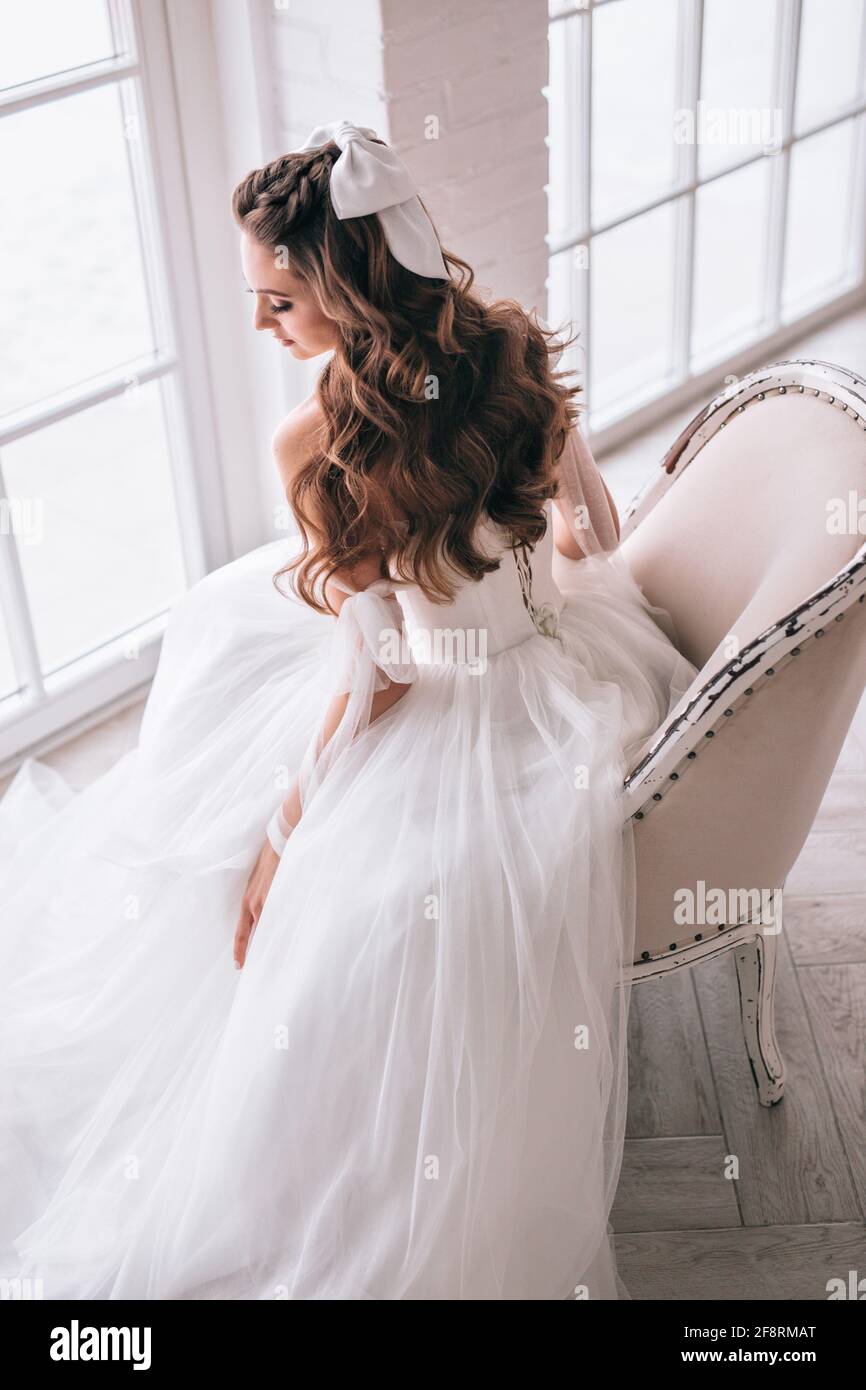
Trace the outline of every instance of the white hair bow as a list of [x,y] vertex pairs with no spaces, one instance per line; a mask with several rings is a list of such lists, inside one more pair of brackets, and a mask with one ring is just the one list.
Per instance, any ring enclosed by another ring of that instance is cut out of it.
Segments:
[[416,187],[407,167],[397,153],[386,145],[374,143],[378,138],[374,130],[342,120],[315,128],[300,149],[306,150],[334,141],[340,146],[342,153],[333,165],[330,180],[330,196],[335,213],[340,220],[377,213],[388,247],[396,260],[420,276],[449,279],[435,230],[418,197]]

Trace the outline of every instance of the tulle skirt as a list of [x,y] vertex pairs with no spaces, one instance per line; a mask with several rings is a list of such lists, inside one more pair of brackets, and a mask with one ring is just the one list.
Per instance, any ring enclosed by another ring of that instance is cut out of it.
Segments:
[[490,658],[483,677],[461,666],[422,666],[408,695],[366,729],[328,774],[285,849],[241,972],[231,950],[246,880],[263,842],[265,822],[290,783],[326,704],[333,620],[277,593],[270,582],[293,543],[264,546],[197,583],[173,610],[136,748],[80,794],[40,761],[25,762],[0,805],[0,1276],[36,1280],[45,1299],[588,1299],[630,1297],[617,1271],[609,1216],[621,1166],[626,1104],[627,968],[633,958],[634,883],[630,824],[623,824],[620,790],[629,757],[667,715],[695,673],[674,648],[617,556],[559,565],[565,601],[557,636],[539,634]]

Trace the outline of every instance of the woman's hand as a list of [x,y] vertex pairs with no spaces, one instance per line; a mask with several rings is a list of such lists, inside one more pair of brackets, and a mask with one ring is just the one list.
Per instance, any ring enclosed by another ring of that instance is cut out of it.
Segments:
[[236,968],[241,969],[244,964],[249,943],[257,925],[280,859],[267,839],[259,854],[246,886],[234,939],[233,951]]

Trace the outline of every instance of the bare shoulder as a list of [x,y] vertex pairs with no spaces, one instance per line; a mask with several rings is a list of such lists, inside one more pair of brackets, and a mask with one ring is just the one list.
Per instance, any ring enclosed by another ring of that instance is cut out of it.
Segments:
[[317,451],[324,418],[317,397],[313,394],[293,409],[279,425],[272,438],[272,448],[280,475],[286,485]]
[[[294,408],[281,423],[272,438],[272,448],[283,484],[288,490],[293,479],[318,450],[325,417],[314,394]],[[334,612],[338,612],[350,592],[363,588],[385,575],[381,553],[374,551],[351,569],[341,568],[335,571],[325,585],[325,593]],[[315,528],[317,515],[311,498],[306,498],[307,512]]]

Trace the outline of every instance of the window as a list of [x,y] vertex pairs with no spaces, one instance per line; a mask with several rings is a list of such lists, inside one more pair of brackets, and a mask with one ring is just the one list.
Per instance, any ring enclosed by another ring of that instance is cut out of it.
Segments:
[[866,6],[860,0],[591,0],[552,0],[550,28],[549,321],[558,327],[571,322],[580,336],[562,364],[578,372],[586,393],[589,430],[597,436],[681,398],[703,377],[722,386],[726,370],[742,370],[746,353],[754,366],[822,312],[840,311],[864,291],[864,228],[866,213]]
[[[152,675],[166,613],[177,596],[221,556],[218,518],[197,470],[196,417],[208,415],[189,227],[184,223],[181,200],[172,199],[170,223],[164,216],[166,179],[178,178],[179,142],[164,80],[171,67],[162,6],[119,0],[41,0],[39,6],[0,0],[0,252],[4,267],[0,327],[0,764],[144,685]],[[154,101],[151,80],[159,72],[160,100]]]

